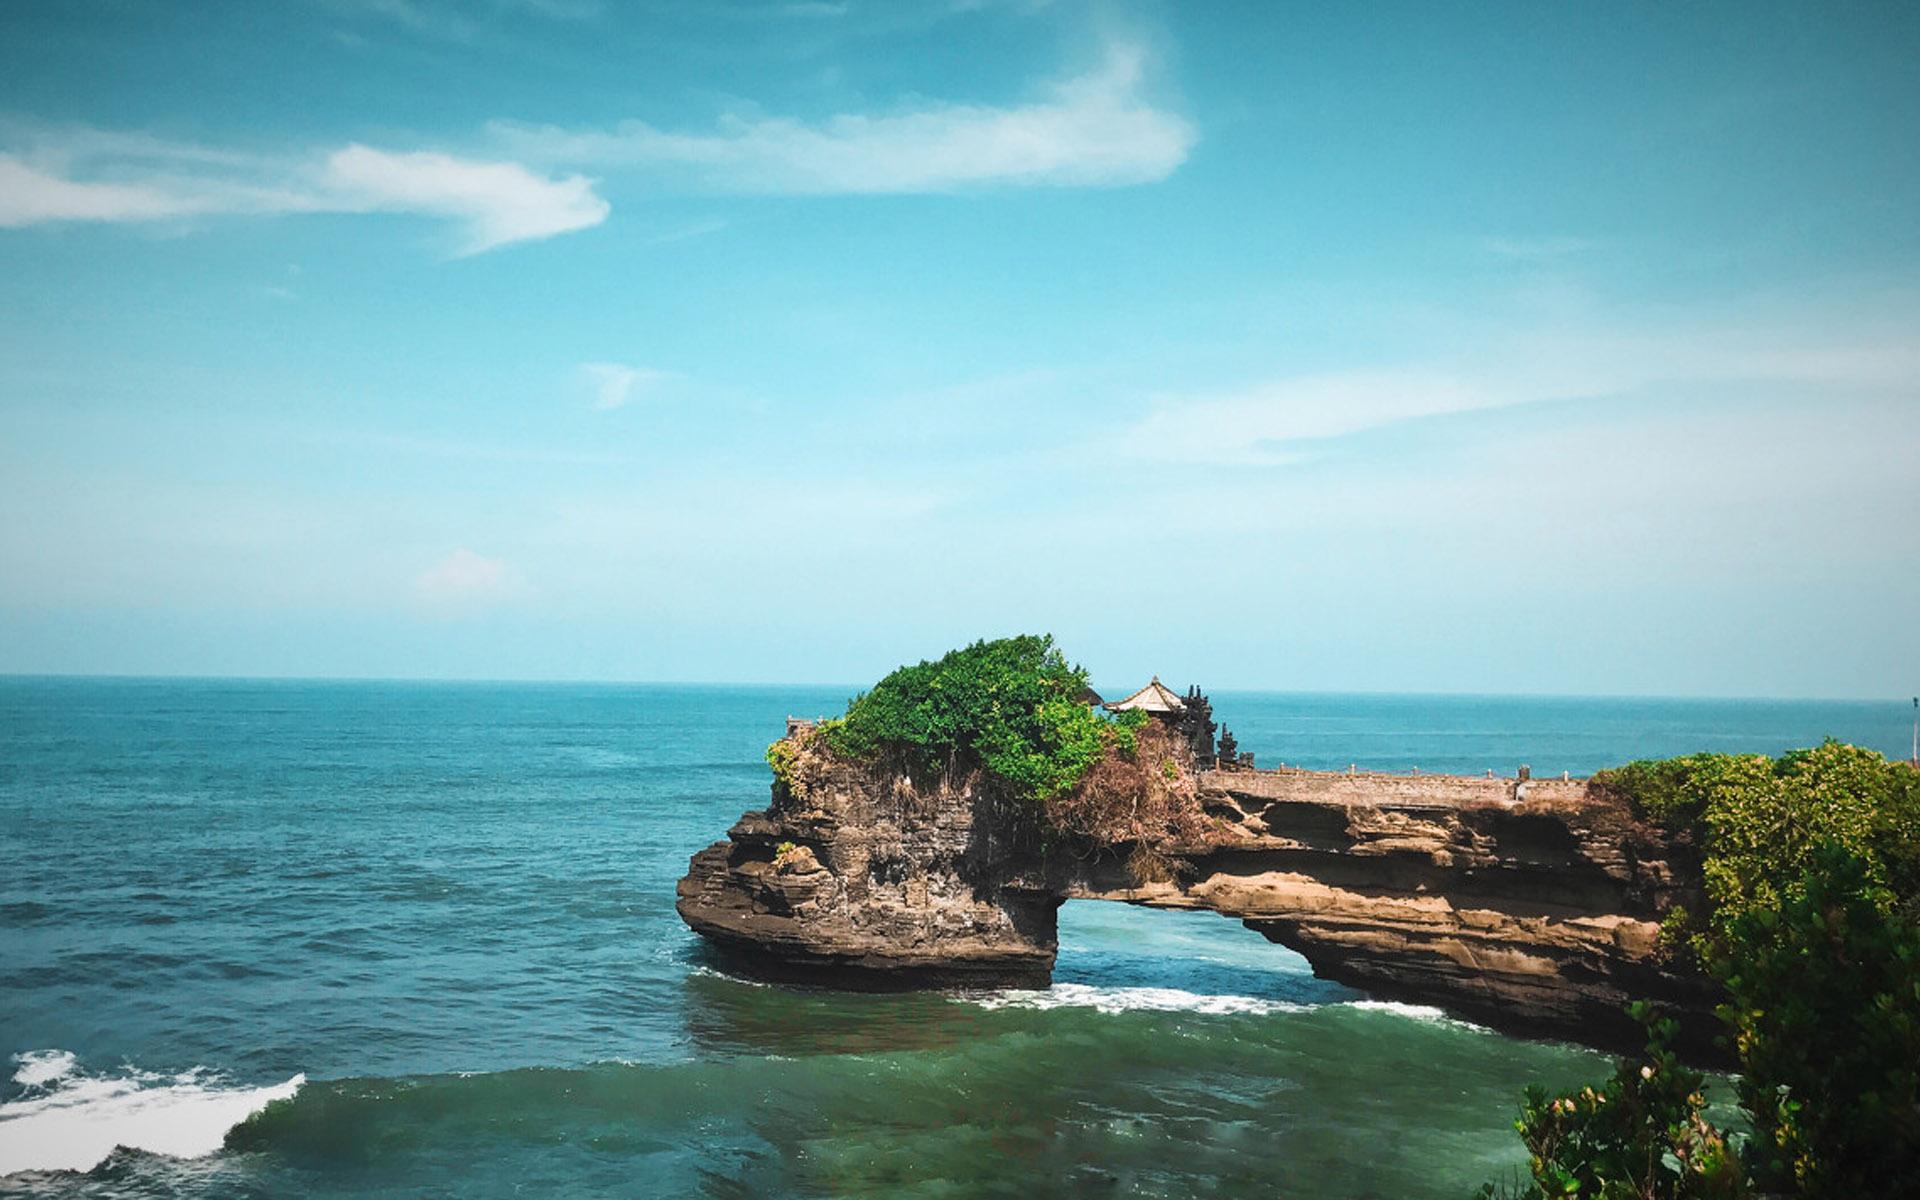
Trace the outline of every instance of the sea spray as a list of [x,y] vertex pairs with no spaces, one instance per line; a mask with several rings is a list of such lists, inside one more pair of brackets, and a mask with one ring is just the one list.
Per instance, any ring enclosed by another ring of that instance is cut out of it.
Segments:
[[274,1086],[239,1087],[202,1068],[168,1076],[131,1069],[112,1075],[83,1072],[75,1055],[58,1049],[17,1053],[13,1081],[23,1093],[0,1107],[0,1176],[29,1171],[85,1171],[97,1166],[120,1146],[184,1159],[204,1157],[221,1149],[228,1131],[274,1101],[292,1098],[306,1081],[300,1074]]

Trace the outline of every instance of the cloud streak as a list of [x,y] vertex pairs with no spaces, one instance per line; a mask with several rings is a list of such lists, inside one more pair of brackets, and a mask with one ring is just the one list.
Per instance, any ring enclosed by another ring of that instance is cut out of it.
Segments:
[[[486,128],[492,152],[470,154],[380,148],[356,142],[314,151],[260,154],[91,128],[0,130],[0,229],[61,224],[136,224],[310,213],[415,215],[451,225],[456,255],[469,255],[589,228],[606,221],[612,208],[582,168],[643,174],[660,184],[727,194],[910,194],[997,187],[1114,187],[1163,180],[1185,161],[1198,135],[1188,120],[1144,98],[1145,52],[1137,45],[1113,45],[1097,69],[1047,85],[1032,102],[1000,106],[923,101],[886,114],[842,113],[817,122],[750,112],[729,112],[710,133],[670,132],[636,119],[603,131],[495,122]],[[412,12],[412,4],[373,5],[378,11]]]
[[1143,417],[1102,443],[1103,457],[1174,464],[1257,467],[1286,465],[1307,457],[1314,442],[1356,435],[1413,420],[1560,401],[1622,399],[1661,385],[1725,384],[1814,386],[1836,395],[1911,392],[1920,376],[1920,351],[1903,339],[1792,337],[1768,330],[1716,331],[1699,329],[1671,333],[1528,337],[1490,348],[1482,362],[1371,368],[1284,377],[1220,395],[1158,396]]
[[515,163],[476,161],[430,152],[390,153],[355,144],[329,155],[323,176],[325,193],[353,206],[346,211],[389,211],[425,214],[455,220],[463,234],[462,254],[473,254],[516,242],[541,239],[598,225],[609,215],[610,205],[595,193],[592,182],[579,174],[553,179],[538,175]]
[[1145,55],[1139,46],[1118,45],[1095,71],[1054,83],[1033,103],[1009,106],[926,103],[887,115],[839,114],[816,123],[753,113],[727,113],[712,133],[676,133],[634,119],[603,131],[497,122],[490,128],[511,154],[531,161],[679,172],[701,187],[721,191],[817,195],[945,192],[985,186],[1121,186],[1162,180],[1183,163],[1198,137],[1193,126],[1179,115],[1151,104],[1141,96]]
[[93,130],[76,130],[63,136],[44,136],[23,152],[0,152],[0,228],[62,223],[146,223],[226,216],[261,216],[306,213],[400,213],[451,222],[456,234],[455,254],[466,255],[598,225],[611,210],[584,176],[548,177],[513,162],[475,159],[430,152],[395,153],[353,143],[316,158],[277,159]]
[[666,372],[614,362],[589,362],[581,364],[580,371],[593,395],[593,408],[604,411],[618,409],[631,403],[643,392],[668,377]]

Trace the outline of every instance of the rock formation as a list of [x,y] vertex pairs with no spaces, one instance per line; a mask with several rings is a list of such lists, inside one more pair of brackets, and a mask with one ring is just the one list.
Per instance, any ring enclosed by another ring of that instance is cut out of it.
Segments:
[[1658,918],[1668,904],[1697,898],[1698,868],[1690,847],[1636,821],[1622,803],[1583,781],[1495,779],[1181,767],[1180,779],[1206,816],[1204,837],[1150,844],[1143,871],[1140,846],[1048,833],[1032,807],[998,798],[977,774],[918,782],[882,764],[848,763],[811,746],[805,727],[790,732],[769,809],[745,814],[724,841],[698,853],[678,890],[680,915],[738,968],[763,976],[860,988],[1045,986],[1055,957],[1057,905],[1072,897],[1221,912],[1305,956],[1317,974],[1390,998],[1429,1003],[1500,1028],[1612,1045],[1633,1038],[1621,1005],[1633,998],[1659,999],[1683,1014],[1706,1014],[1712,996],[1700,976],[1669,964],[1658,948]]

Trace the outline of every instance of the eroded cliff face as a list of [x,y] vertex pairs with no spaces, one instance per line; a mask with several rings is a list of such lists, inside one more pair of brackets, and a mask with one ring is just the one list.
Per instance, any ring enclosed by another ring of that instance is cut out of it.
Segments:
[[1497,1027],[1606,1044],[1632,1042],[1639,1033],[1622,1009],[1632,999],[1655,999],[1691,1015],[1694,1030],[1704,1031],[1714,997],[1702,977],[1670,961],[1659,945],[1659,916],[1670,903],[1698,904],[1699,873],[1691,848],[1635,821],[1623,804],[1581,782],[1330,774],[1284,770],[1207,773],[1201,780],[1201,799],[1227,830],[1215,845],[1191,848],[1178,881],[1130,890],[1087,887],[1070,892],[1222,912],[1304,955],[1317,974],[1387,997],[1430,1003]]
[[1055,956],[1055,914],[1061,898],[1020,879],[1013,859],[1022,854],[1013,821],[975,774],[918,786],[902,771],[839,761],[796,745],[787,782],[776,782],[768,810],[745,813],[724,841],[697,853],[678,890],[680,915],[741,969],[764,976],[853,988],[890,990],[935,987],[1046,986]]
[[977,776],[917,786],[902,772],[843,762],[796,743],[789,784],[776,783],[768,810],[746,814],[723,841],[697,854],[678,892],[681,916],[745,971],[857,988],[1043,986],[1051,974],[1057,905],[1071,897],[1220,912],[1303,954],[1318,974],[1388,997],[1429,1003],[1501,1028],[1615,1045],[1635,1036],[1621,1006],[1635,997],[1663,1001],[1704,1028],[1713,995],[1701,977],[1668,963],[1658,947],[1658,917],[1668,903],[1696,900],[1699,874],[1689,848],[1635,821],[1622,805],[1582,781],[1533,781],[1234,770],[1182,774],[1179,783],[1206,814],[1204,836],[1139,845],[1043,834],[1031,808],[996,799]]

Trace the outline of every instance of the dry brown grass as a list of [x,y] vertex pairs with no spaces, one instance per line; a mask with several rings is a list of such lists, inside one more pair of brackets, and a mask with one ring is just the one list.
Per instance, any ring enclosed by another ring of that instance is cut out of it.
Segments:
[[1045,802],[1045,817],[1056,830],[1105,846],[1129,844],[1164,862],[1164,848],[1203,843],[1213,838],[1214,824],[1202,812],[1190,756],[1183,742],[1155,723],[1138,730],[1136,752],[1131,757],[1113,752],[1093,767],[1074,790]]

